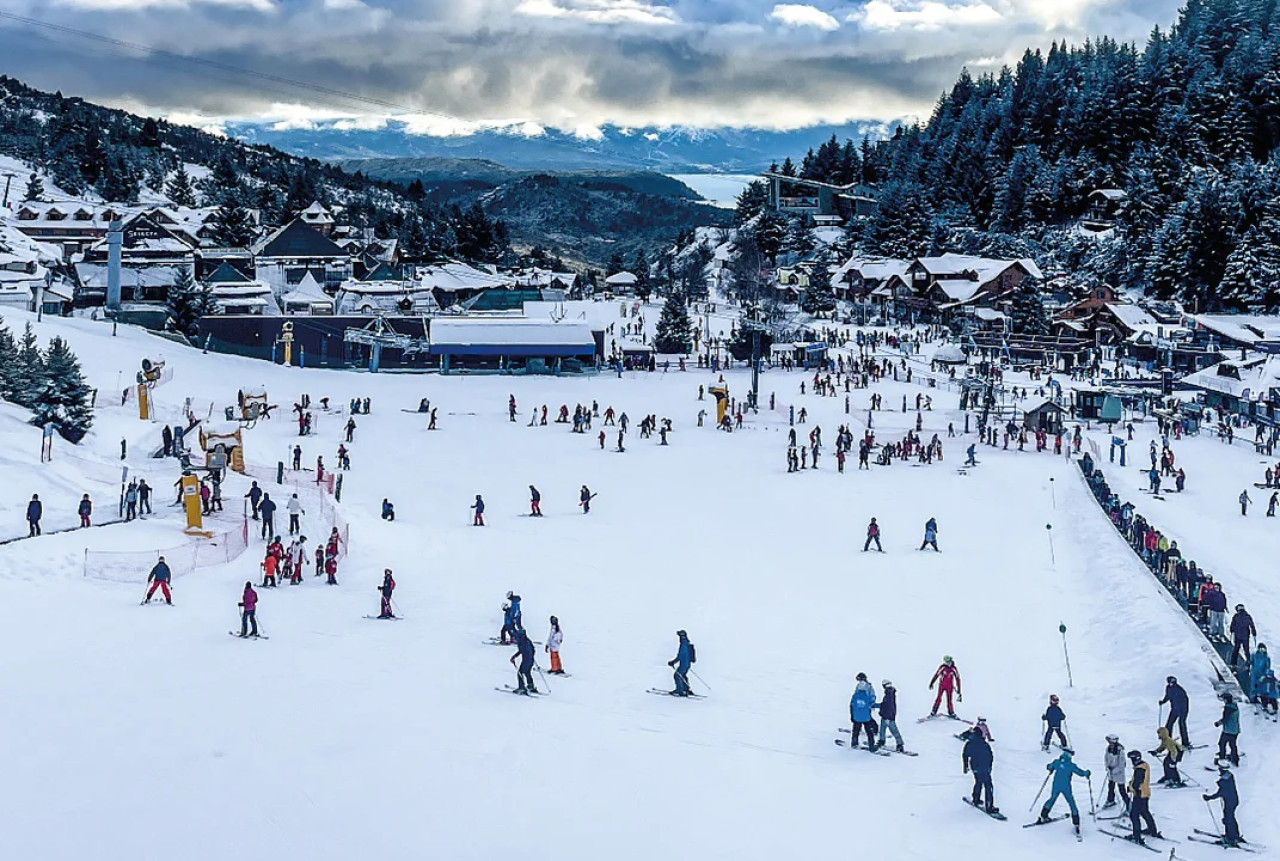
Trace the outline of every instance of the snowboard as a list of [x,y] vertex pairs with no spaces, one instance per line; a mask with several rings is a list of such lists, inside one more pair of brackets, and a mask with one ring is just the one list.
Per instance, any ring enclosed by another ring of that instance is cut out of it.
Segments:
[[250,635],[242,636],[239,632],[229,631],[228,634],[234,637],[245,639],[259,639],[266,640],[270,638],[268,636],[259,634],[257,635]]
[[985,808],[974,803],[971,797],[962,795],[961,800],[968,805],[984,813],[990,817],[999,821],[1006,821],[1007,817],[1003,814],[997,811],[993,812],[988,812]]
[[1131,833],[1125,833],[1114,831],[1100,827],[1098,830],[1102,833],[1108,835],[1114,840],[1121,840],[1134,846],[1146,849],[1153,852],[1162,853],[1162,850],[1146,843],[1138,843],[1133,837]]
[[[860,745],[855,748],[873,754],[886,757],[890,756],[890,753],[886,750],[879,748],[873,750]],[[838,738],[833,741],[838,746],[844,747],[849,745],[847,740]]]
[[[917,752],[909,751],[905,750],[899,751],[895,748],[891,748],[886,745],[884,749],[891,753],[896,753],[902,755],[914,757],[919,755]],[[840,727],[837,731],[847,734],[851,733],[851,729],[847,727]],[[838,744],[842,743],[843,740],[837,739]]]
[[[490,645],[514,648],[516,645],[514,641],[503,643],[497,638],[489,638],[482,643]],[[542,645],[541,641],[531,640],[532,643],[536,646]]]

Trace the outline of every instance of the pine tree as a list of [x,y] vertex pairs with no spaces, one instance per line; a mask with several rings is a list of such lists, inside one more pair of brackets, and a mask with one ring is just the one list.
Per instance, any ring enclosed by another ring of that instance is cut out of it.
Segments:
[[185,163],[180,161],[176,171],[165,186],[165,192],[176,207],[193,208],[198,205],[190,177],[187,171]]
[[686,296],[676,290],[668,295],[658,321],[654,341],[654,348],[658,353],[673,354],[688,354],[692,348],[692,327],[688,313]]
[[11,400],[18,405],[31,409],[36,400],[44,381],[44,359],[38,346],[37,340],[30,323],[26,323],[17,351],[17,359],[9,376],[12,381],[8,388],[12,393]]
[[818,241],[814,233],[812,224],[807,217],[794,217],[788,222],[785,243],[785,247],[790,254],[800,259],[805,259],[818,247]]
[[1027,335],[1048,335],[1050,331],[1050,320],[1039,292],[1034,286],[1024,283],[1014,295],[1011,308],[1010,323],[1012,330],[1017,333]]
[[42,180],[38,173],[32,172],[29,177],[24,198],[25,201],[39,201],[42,197],[44,193],[44,188]]
[[217,208],[210,220],[214,242],[219,246],[241,248],[251,245],[255,237],[255,230],[247,210],[229,198]]
[[32,409],[34,414],[32,424],[40,426],[52,424],[63,437],[73,443],[78,443],[92,426],[93,416],[89,403],[90,388],[85,383],[79,361],[62,338],[55,336],[44,355],[44,380]]
[[836,304],[835,296],[832,290],[830,269],[826,257],[822,254],[809,273],[808,285],[801,299],[801,307],[805,312],[818,316],[829,313],[835,310]]
[[[734,222],[736,226],[741,226],[762,212],[768,203],[768,184],[762,180],[754,180],[741,190],[736,199]],[[777,172],[776,164],[772,172]]]
[[615,252],[609,258],[606,265],[606,278],[624,271],[625,264],[621,253]]
[[173,329],[185,335],[195,334],[197,320],[200,315],[191,269],[187,266],[175,267],[174,279],[167,290],[166,307]]
[[776,265],[776,259],[783,246],[785,238],[786,224],[781,216],[771,211],[762,213],[756,224],[753,235],[754,241],[759,251],[772,265]]
[[15,402],[15,388],[16,380],[14,375],[18,365],[18,348],[11,332],[5,324],[0,319],[0,400]]

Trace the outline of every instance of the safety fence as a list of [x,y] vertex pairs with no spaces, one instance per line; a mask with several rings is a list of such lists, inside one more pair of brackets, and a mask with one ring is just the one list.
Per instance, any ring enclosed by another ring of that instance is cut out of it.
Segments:
[[[255,464],[246,464],[245,475],[257,481],[260,488],[271,495],[274,488],[286,488],[288,494],[297,492],[305,510],[318,511],[323,533],[316,539],[323,541],[336,527],[340,538],[338,557],[343,558],[347,552],[350,531],[349,526],[334,497],[337,476],[333,473],[326,473],[321,482],[315,482],[314,472],[299,470],[285,470],[280,476],[280,482],[276,480],[277,471]],[[272,497],[278,506],[277,518],[287,517],[284,508],[288,497],[283,493]]]
[[153,566],[162,556],[175,577],[186,575],[198,569],[224,564],[237,558],[247,549],[249,541],[249,526],[246,518],[238,525],[224,532],[215,533],[211,538],[194,538],[183,544],[167,548],[142,551],[95,551],[86,549],[84,553],[84,576],[107,581],[125,583],[144,583]]
[[1220,685],[1229,687],[1237,695],[1252,690],[1249,653],[1246,648],[1243,668],[1231,665],[1232,643],[1222,634],[1214,630],[1206,602],[1206,588],[1216,582],[1219,589],[1223,586],[1194,562],[1187,560],[1180,548],[1176,550],[1153,524],[1137,511],[1132,503],[1124,501],[1110,489],[1101,470],[1087,452],[1077,463],[1092,494],[1117,531],[1148,569],[1158,583],[1188,616],[1204,639],[1204,650],[1212,657]]

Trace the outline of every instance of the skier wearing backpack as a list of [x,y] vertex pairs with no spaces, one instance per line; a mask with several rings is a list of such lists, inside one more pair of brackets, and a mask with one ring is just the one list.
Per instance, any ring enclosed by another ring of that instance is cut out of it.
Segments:
[[946,694],[948,717],[956,718],[952,699],[953,693],[958,701],[963,702],[960,674],[951,656],[947,655],[943,657],[943,662],[935,672],[929,684],[930,691],[936,683],[939,689],[931,711],[931,716],[936,716],[944,694]]
[[867,535],[862,552],[866,552],[870,549],[870,545],[874,542],[878,552],[883,552],[880,540],[880,528],[875,517],[872,517],[867,528]]
[[676,696],[686,697],[693,693],[688,680],[688,675],[692,665],[696,660],[696,651],[694,645],[690,642],[686,631],[680,630],[676,632],[678,639],[678,649],[676,657],[667,663],[675,669],[674,676],[676,688],[669,693]]
[[378,589],[381,595],[381,605],[379,619],[392,619],[396,618],[392,611],[391,602],[393,593],[396,586],[391,569],[388,568],[384,570],[384,579],[382,584]]
[[874,732],[874,723],[872,719],[872,711],[876,704],[874,689],[870,684],[865,673],[859,672],[856,678],[857,683],[850,701],[850,715],[852,726],[852,738],[850,744],[851,749],[857,749],[860,735],[865,728],[868,750],[874,752],[877,748],[877,742]]

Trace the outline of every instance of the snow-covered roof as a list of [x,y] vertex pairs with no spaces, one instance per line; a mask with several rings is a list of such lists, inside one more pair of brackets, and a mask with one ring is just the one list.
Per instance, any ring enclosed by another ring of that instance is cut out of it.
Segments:
[[1008,315],[1003,312],[990,308],[978,308],[973,312],[978,319],[989,322],[1008,319]]
[[1118,189],[1097,189],[1090,193],[1090,197],[1098,196],[1110,201],[1122,201],[1128,199],[1128,194],[1124,190]]
[[612,286],[632,286],[636,284],[638,280],[637,276],[625,270],[610,276],[605,279],[605,283]]
[[1188,320],[1235,343],[1251,346],[1262,340],[1272,340],[1280,338],[1280,317],[1265,315],[1202,315],[1188,316]]
[[953,343],[949,343],[941,346],[935,351],[932,357],[933,361],[950,364],[962,364],[967,362],[967,357],[959,345]]
[[1229,395],[1233,397],[1255,399],[1266,396],[1272,387],[1280,386],[1280,355],[1255,356],[1244,361],[1227,360],[1208,367],[1182,378],[1182,382],[1193,387]]
[[846,283],[850,272],[856,272],[866,281],[883,283],[894,276],[905,279],[911,261],[897,259],[852,257],[836,269],[832,278],[833,283]]
[[518,347],[566,347],[594,353],[596,344],[590,326],[584,323],[567,321],[559,323],[509,318],[442,318],[432,319],[430,327],[430,339],[433,352],[439,347],[454,347],[475,348],[491,352],[492,348]]
[[331,213],[319,202],[315,201],[300,213],[299,217],[308,224],[315,225],[330,225],[334,223],[334,219]]
[[308,271],[303,277],[299,284],[291,290],[284,293],[280,298],[281,304],[287,306],[296,306],[318,304],[333,304],[333,298],[325,294],[312,274]]
[[241,297],[264,296],[271,292],[271,288],[262,282],[251,281],[240,283],[221,283],[208,285],[214,297],[219,299]]
[[1145,310],[1136,305],[1123,303],[1107,303],[1104,307],[1110,311],[1123,325],[1136,331],[1142,330],[1146,327],[1157,326],[1159,322]]
[[419,270],[419,280],[423,289],[440,289],[452,292],[510,286],[513,280],[508,276],[495,274],[460,262],[451,262],[427,267]]

